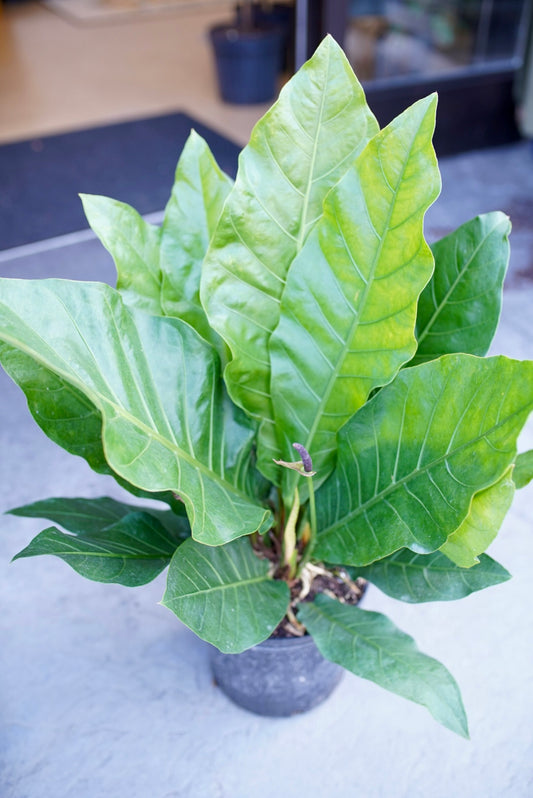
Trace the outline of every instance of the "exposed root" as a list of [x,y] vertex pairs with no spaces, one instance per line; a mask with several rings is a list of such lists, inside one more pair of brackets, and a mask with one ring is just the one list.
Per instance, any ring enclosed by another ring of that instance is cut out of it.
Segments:
[[282,553],[280,543],[271,531],[268,544],[259,537],[253,541],[254,550],[258,556],[270,562],[270,574],[273,578],[287,582],[290,590],[290,604],[286,615],[273,633],[272,637],[288,637],[301,636],[306,633],[305,627],[298,621],[297,614],[298,605],[303,602],[310,602],[319,594],[324,594],[344,604],[355,605],[359,603],[366,589],[367,583],[362,579],[352,580],[348,573],[340,568],[328,569],[323,564],[307,563],[297,578],[291,578],[290,567],[282,564]]

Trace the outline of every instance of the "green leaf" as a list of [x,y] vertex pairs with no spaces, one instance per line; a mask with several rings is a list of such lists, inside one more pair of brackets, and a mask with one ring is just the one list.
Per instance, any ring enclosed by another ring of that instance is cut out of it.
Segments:
[[9,510],[9,514],[24,517],[46,519],[58,524],[67,530],[76,534],[91,534],[115,523],[130,514],[141,510],[142,508],[123,503],[109,497],[88,498],[79,498],[57,497],[38,501]]
[[439,549],[451,560],[462,568],[469,568],[479,562],[478,555],[485,551],[496,536],[513,501],[515,490],[515,485],[512,477],[513,467],[510,467],[496,483],[474,495],[470,511],[462,523]]
[[[284,431],[285,443],[281,456],[288,456],[292,441],[301,442],[312,455],[318,481],[325,478],[335,465],[337,431],[362,406],[374,388],[388,383],[417,348],[414,333],[418,297],[433,271],[433,258],[423,236],[423,215],[440,190],[440,178],[431,140],[435,123],[436,95],[416,103],[371,140],[354,165],[325,198],[324,214],[291,267],[281,302],[280,321],[270,340],[272,371],[272,396],[277,427]],[[295,475],[286,473],[287,480],[294,485]]]
[[259,643],[268,638],[285,615],[290,599],[288,586],[285,582],[272,579],[269,574],[269,563],[255,555],[248,539],[241,539],[217,548],[202,545],[190,539],[178,548],[172,559],[168,574],[167,587],[162,603],[177,615],[179,619],[200,637],[226,653],[238,653]]
[[519,454],[516,459],[513,474],[513,480],[517,488],[520,489],[530,483],[533,478],[533,450],[529,450],[529,451]]
[[339,433],[338,465],[332,475],[316,494],[318,539],[313,556],[330,562],[357,565],[367,565],[404,547],[419,553],[429,553],[441,547],[467,516],[474,495],[498,481],[514,460],[516,453],[516,439],[533,406],[533,361],[522,362],[500,357],[482,359],[456,353],[401,371],[392,384],[385,387],[351,419]]
[[176,511],[178,505],[171,492],[155,492],[144,491],[120,477],[107,463],[102,446],[102,415],[81,391],[19,350],[0,341],[0,362],[13,381],[20,386],[26,395],[29,409],[38,425],[51,440],[71,453],[85,459],[91,468],[98,473],[112,476],[121,486],[136,496],[164,501]]
[[0,361],[5,370],[15,383],[19,385],[26,395],[29,408],[35,420],[48,437],[71,453],[83,457],[97,473],[107,473],[111,470],[105,460],[101,441],[102,419],[99,411],[84,394],[59,376],[20,350],[0,341]]
[[148,223],[129,205],[103,196],[80,194],[84,211],[90,226],[102,243],[112,256],[117,270],[117,287],[126,302],[154,315],[162,314],[160,293],[162,277],[159,262],[159,250],[161,235],[161,229]]
[[479,563],[470,569],[461,568],[451,562],[443,553],[438,551],[427,555],[416,554],[405,548],[368,566],[349,569],[353,575],[367,579],[389,596],[405,602],[414,603],[456,600],[467,596],[474,592],[508,580],[511,576],[502,566],[486,555],[481,555]]
[[250,454],[255,428],[232,406],[222,391],[217,354],[187,325],[176,319],[151,316],[124,305],[118,293],[106,285],[57,280],[37,281],[0,280],[0,337],[86,396],[102,415],[103,448],[111,468],[127,481],[149,492],[170,490],[179,494],[186,505],[194,536],[214,546],[269,525],[270,513],[246,492],[250,484]]
[[[285,86],[278,101],[254,128],[250,142],[241,154],[236,182],[228,198],[203,267],[201,297],[210,323],[230,347],[233,358],[226,368],[225,376],[231,398],[249,413],[264,421],[261,432],[267,446],[276,449],[270,389],[270,367],[268,341],[279,320],[279,305],[288,271],[311,229],[322,214],[322,203],[327,192],[341,177],[379,128],[366,103],[363,92],[341,48],[328,36],[310,60]],[[262,469],[270,477],[278,472],[270,463]]]
[[220,341],[210,328],[199,300],[200,268],[220,215],[223,204],[234,182],[220,170],[205,141],[192,130],[177,164],[174,183],[161,228],[149,224],[129,205],[104,197],[89,195],[80,195],[89,224],[113,257],[118,273],[117,287],[126,302],[154,315],[168,315],[185,320],[206,339],[220,346]]
[[436,660],[420,652],[412,638],[401,631],[384,615],[341,604],[326,596],[320,594],[312,603],[300,604],[298,618],[306,626],[324,657],[344,667],[356,675],[374,682],[388,690],[426,707],[435,719],[449,729],[468,739],[467,721],[458,686],[448,670]]
[[161,231],[160,264],[162,275],[161,302],[164,314],[181,318],[189,323],[207,340],[214,341],[214,334],[209,325],[199,299],[201,267],[211,238],[215,230],[226,198],[233,184],[232,180],[220,170],[207,144],[196,132],[192,131],[188,139],[178,163],[171,195],[166,207]]
[[509,259],[509,235],[511,227],[508,217],[501,212],[493,212],[476,218],[458,228],[455,232],[434,244],[432,248],[435,259],[435,270],[433,278],[420,297],[417,324],[418,349],[413,362],[422,362],[447,353],[462,352],[478,355],[486,355],[497,327],[501,309],[503,283]]
[[46,529],[34,538],[30,544],[12,559],[16,559],[47,554],[59,557],[81,575],[94,581],[119,584],[134,587],[150,582],[168,565],[177,545],[177,541],[155,517],[145,512],[132,512],[110,525],[97,529],[94,522],[74,534],[66,534],[53,527]]
[[108,497],[82,498],[58,497],[37,501],[27,505],[9,510],[9,514],[17,516],[46,519],[60,525],[66,530],[75,534],[90,535],[114,524],[132,513],[145,512],[158,520],[177,544],[190,535],[190,527],[185,512],[183,504],[177,503],[175,512],[157,510],[152,508],[148,510],[142,507],[129,505]]

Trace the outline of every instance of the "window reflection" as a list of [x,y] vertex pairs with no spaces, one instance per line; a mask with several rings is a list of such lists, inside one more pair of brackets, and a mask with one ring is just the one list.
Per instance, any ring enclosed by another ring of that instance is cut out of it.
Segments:
[[512,64],[520,57],[531,5],[527,0],[350,0],[350,19],[345,42],[345,49],[357,75],[364,81],[385,80],[389,82],[410,76],[454,73],[459,71],[488,68],[503,61]]

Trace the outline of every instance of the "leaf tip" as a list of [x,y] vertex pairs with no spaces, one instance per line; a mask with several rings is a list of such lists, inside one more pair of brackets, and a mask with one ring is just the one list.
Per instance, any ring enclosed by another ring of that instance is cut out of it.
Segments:
[[27,553],[26,553],[29,547],[29,545],[21,550],[12,557],[10,561],[10,564],[14,563],[16,560],[24,558],[28,557]]
[[465,723],[465,728],[460,731],[458,731],[459,736],[460,736],[467,741],[471,742],[471,738],[467,723]]
[[469,741],[471,740],[467,717],[465,711],[462,721],[461,725],[460,736]]

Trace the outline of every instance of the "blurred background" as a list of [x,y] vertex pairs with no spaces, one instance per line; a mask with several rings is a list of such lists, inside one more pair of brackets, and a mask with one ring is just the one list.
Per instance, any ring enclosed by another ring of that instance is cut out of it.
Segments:
[[[220,84],[209,32],[218,23],[227,23],[235,32],[249,24],[247,7],[220,0],[0,0],[0,142],[6,142],[46,134],[184,109],[242,145],[247,139],[251,128],[271,100],[225,102],[220,95]],[[276,90],[311,53],[327,31],[342,44],[369,97],[369,101],[380,122],[385,123],[419,97],[437,89],[440,99],[437,150],[443,154],[511,142],[522,136],[533,137],[531,29],[532,0],[287,0],[253,3],[253,28],[283,27],[283,54],[276,72]]]

